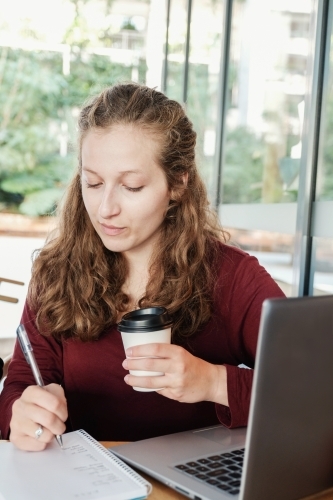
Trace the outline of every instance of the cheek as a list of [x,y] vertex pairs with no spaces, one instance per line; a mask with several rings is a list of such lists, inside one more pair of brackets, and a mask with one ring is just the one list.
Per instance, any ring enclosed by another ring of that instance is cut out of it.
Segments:
[[157,226],[161,224],[165,217],[169,203],[169,199],[164,193],[159,196],[151,197],[150,199],[142,200],[136,204],[135,211],[134,209],[132,213],[134,218],[141,221],[144,221],[147,227]]
[[88,213],[91,213],[95,211],[96,207],[98,207],[98,199],[95,192],[90,192],[87,190],[82,190],[82,196],[84,204]]
[[82,191],[82,196],[83,202],[87,212],[88,212],[89,215],[90,212],[90,206],[89,199],[84,191]]

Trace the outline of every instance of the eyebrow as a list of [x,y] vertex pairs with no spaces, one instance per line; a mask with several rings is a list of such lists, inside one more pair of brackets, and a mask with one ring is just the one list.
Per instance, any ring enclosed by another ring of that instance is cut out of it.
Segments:
[[[142,171],[137,169],[133,169],[133,170],[120,171],[119,173],[123,176],[130,174],[138,174],[142,173]],[[98,172],[92,170],[86,167],[82,167],[82,170],[89,172],[96,175],[99,175]]]

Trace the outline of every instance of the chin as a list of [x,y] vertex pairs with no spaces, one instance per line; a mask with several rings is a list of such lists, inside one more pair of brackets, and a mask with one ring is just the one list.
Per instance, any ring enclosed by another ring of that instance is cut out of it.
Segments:
[[124,252],[129,249],[126,246],[122,245],[109,244],[109,243],[102,240],[103,244],[105,248],[112,252],[118,253],[122,253]]
[[128,244],[125,244],[125,242],[117,242],[108,240],[104,235],[103,237],[99,235],[103,244],[105,248],[112,252],[121,253],[126,251],[131,248]]

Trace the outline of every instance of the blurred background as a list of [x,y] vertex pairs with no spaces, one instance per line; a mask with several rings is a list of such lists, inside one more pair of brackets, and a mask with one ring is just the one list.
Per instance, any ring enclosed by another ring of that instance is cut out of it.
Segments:
[[[0,0],[0,356],[11,351],[16,328],[19,323],[30,277],[32,252],[43,245],[46,236],[55,222],[54,212],[76,165],[76,121],[79,109],[86,100],[106,86],[125,80],[137,81],[160,89],[170,97],[184,104],[198,134],[197,153],[199,168],[206,184],[212,205],[217,209],[223,226],[230,232],[232,242],[257,257],[288,296],[333,293],[333,95],[332,2],[325,0],[49,0]],[[24,286],[1,280],[1,278],[23,282]]]

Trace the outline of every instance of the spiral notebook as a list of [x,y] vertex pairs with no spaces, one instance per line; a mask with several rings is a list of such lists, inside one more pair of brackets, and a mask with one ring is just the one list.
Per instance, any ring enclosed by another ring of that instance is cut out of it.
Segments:
[[43,452],[27,452],[19,450],[10,442],[0,442],[0,500],[125,500],[137,500],[146,498],[152,490],[151,484],[138,474],[121,460],[101,445],[84,430],[77,430],[63,435],[63,449],[61,449],[55,440]]

